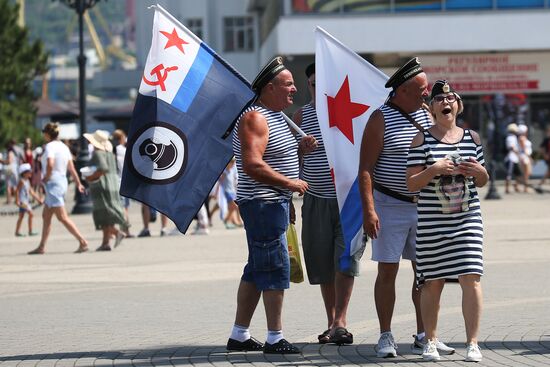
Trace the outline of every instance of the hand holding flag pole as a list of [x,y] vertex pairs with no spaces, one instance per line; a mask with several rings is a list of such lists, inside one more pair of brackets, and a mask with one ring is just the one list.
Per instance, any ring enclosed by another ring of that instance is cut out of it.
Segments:
[[[224,60],[162,7],[158,4],[148,7],[155,11],[152,33],[152,43],[145,67],[128,134],[128,145],[122,177],[121,195],[138,200],[156,209],[173,220],[181,232],[185,232],[218,178],[233,155],[231,133],[236,120],[257,97],[251,89],[248,81]],[[306,135],[288,118],[287,123],[302,136]],[[312,138],[302,139],[310,147]]]
[[254,100],[255,96],[247,80],[196,36],[159,5],[151,7],[155,11],[152,32],[152,43],[145,67],[128,134],[128,145],[122,177],[121,194],[138,200],[156,209],[173,220],[181,232],[185,232],[221,173],[233,155],[231,133],[225,134],[233,123]]
[[287,116],[283,112],[283,117],[289,126],[295,131],[300,134],[301,137],[303,138],[307,137],[307,135],[297,125]]

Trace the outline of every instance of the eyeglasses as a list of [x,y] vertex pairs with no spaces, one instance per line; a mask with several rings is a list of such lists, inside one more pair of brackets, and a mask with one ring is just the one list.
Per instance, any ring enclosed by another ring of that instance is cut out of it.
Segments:
[[440,184],[444,186],[454,184],[461,184],[465,183],[466,179],[465,176],[461,175],[454,175],[456,176],[450,175],[443,175],[445,176],[441,176]]
[[454,103],[457,99],[456,95],[454,94],[451,94],[447,95],[437,95],[432,99],[435,101],[439,103],[443,102],[445,100],[449,103]]

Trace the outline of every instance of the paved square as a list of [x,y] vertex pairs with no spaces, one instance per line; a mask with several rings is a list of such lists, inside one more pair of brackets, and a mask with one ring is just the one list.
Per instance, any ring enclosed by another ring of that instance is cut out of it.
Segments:
[[[397,285],[397,301],[393,323],[393,331],[399,346],[397,359],[377,359],[373,347],[378,337],[378,327],[373,298],[375,266],[367,249],[362,264],[362,275],[357,280],[349,311],[349,329],[354,335],[356,344],[341,347],[316,344],[316,336],[327,327],[319,287],[294,283],[286,294],[283,319],[285,337],[300,346],[302,354],[292,356],[265,356],[261,353],[226,353],[224,347],[234,319],[237,285],[247,255],[243,229],[226,230],[218,219],[208,236],[177,236],[159,237],[159,222],[150,225],[154,237],[124,240],[121,246],[109,253],[72,254],[78,244],[64,228],[55,220],[46,256],[29,256],[25,253],[38,245],[39,237],[15,238],[15,216],[1,216],[0,221],[0,366],[79,367],[96,366],[129,367],[195,365],[229,366],[242,364],[292,366],[367,365],[431,365],[409,351],[415,324],[410,292],[413,277],[409,264],[403,262]],[[482,201],[485,232],[484,256],[486,273],[482,280],[484,291],[484,308],[480,338],[484,359],[480,366],[549,366],[550,360],[550,195],[514,194],[497,201]],[[439,327],[440,338],[457,349],[457,354],[442,357],[438,365],[465,365],[465,337],[461,308],[461,294],[458,286],[451,284],[444,289]],[[72,216],[94,250],[99,245],[101,233],[94,230],[91,215]],[[263,341],[266,333],[264,310],[260,303],[251,327],[253,335]],[[134,234],[140,230],[139,204],[132,203],[131,218]],[[40,208],[35,220],[37,230],[41,228]],[[302,203],[298,198],[295,203],[298,209]]]

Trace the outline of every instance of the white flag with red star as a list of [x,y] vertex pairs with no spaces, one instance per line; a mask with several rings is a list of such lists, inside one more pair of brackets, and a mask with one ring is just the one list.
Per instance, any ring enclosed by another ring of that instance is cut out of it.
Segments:
[[350,258],[362,249],[362,212],[357,179],[362,135],[371,113],[383,104],[389,93],[384,85],[388,78],[387,76],[318,26],[316,32],[316,78],[316,109],[323,140],[336,189],[346,250],[340,259],[340,269],[345,270],[350,266]]

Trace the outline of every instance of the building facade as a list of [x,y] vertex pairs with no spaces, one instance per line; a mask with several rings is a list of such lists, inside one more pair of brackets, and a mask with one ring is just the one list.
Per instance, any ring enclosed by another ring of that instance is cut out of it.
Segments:
[[[431,82],[443,78],[449,80],[465,99],[465,110],[460,122],[479,131],[487,142],[500,141],[509,122],[524,123],[531,128],[531,136],[535,147],[542,138],[542,132],[550,121],[550,0],[286,0],[186,0],[175,2],[166,0],[158,2],[198,35],[247,78],[251,80],[265,62],[276,55],[284,56],[288,67],[294,72],[298,93],[295,99],[296,107],[308,101],[304,68],[315,59],[315,27],[320,26],[342,42],[389,75],[410,57],[419,56]],[[152,10],[137,9],[137,38],[143,47],[138,47],[138,59],[144,64],[151,38]]]

